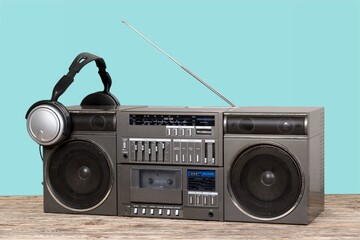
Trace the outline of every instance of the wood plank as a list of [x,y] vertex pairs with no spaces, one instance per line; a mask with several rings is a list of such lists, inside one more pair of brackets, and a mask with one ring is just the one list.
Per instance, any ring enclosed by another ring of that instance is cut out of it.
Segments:
[[325,195],[325,211],[308,226],[271,224],[262,224],[231,222],[215,222],[184,220],[137,218],[109,216],[97,216],[62,214],[44,214],[42,208],[42,197],[38,196],[23,196],[0,197],[0,238],[9,239],[131,239],[249,239],[360,239],[360,195]]

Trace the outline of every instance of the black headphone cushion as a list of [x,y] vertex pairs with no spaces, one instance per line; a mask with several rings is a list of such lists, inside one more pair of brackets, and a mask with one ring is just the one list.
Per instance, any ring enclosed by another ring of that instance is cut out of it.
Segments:
[[100,91],[101,92],[97,92],[90,94],[83,99],[81,103],[81,106],[95,105],[100,106],[116,106],[120,105],[119,101],[116,98],[116,97],[111,94]]

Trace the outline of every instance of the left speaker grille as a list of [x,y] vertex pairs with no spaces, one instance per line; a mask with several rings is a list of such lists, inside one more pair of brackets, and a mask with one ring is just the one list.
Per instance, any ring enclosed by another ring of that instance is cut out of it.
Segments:
[[74,210],[86,211],[95,208],[103,202],[111,189],[112,179],[111,165],[105,153],[98,147],[94,144],[89,142],[76,140],[67,142],[61,145],[47,162],[46,175],[46,183],[51,193],[60,204],[67,208]]

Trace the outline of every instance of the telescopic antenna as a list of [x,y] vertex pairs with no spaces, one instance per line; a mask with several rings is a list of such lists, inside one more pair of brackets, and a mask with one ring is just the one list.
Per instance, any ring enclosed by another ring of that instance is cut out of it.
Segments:
[[138,34],[148,42],[165,55],[169,58],[184,70],[193,77],[218,96],[230,105],[230,106],[235,107],[236,107],[236,105],[212,87],[202,79],[198,76],[183,65],[178,61],[163,50],[153,42],[140,32],[123,19],[122,22]]

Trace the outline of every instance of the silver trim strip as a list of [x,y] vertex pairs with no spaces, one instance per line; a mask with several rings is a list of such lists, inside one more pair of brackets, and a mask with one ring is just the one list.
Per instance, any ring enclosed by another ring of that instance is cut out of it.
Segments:
[[171,142],[171,139],[165,139],[149,138],[129,138],[129,141],[151,141],[166,142]]

